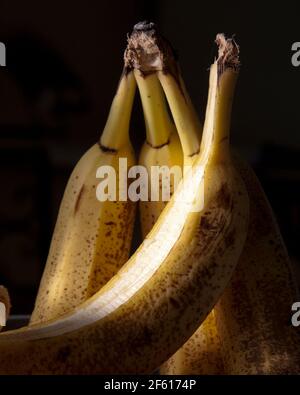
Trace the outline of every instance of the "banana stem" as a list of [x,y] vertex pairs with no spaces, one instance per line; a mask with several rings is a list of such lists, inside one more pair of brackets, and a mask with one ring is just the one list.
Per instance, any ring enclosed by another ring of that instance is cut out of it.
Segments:
[[135,92],[136,84],[134,76],[132,71],[128,72],[130,73],[124,72],[122,76],[115,96],[112,103],[107,121],[100,140],[101,147],[109,151],[118,151],[123,146],[129,142],[129,129],[131,114]]
[[231,114],[233,98],[239,69],[238,48],[234,41],[231,39],[226,40],[223,35],[218,35],[216,40],[219,45],[219,57],[210,68],[209,90],[203,134],[201,145],[201,152],[206,156],[212,138],[214,141],[213,149],[210,149],[210,154],[216,163],[230,161],[231,156],[230,151],[229,138],[230,134]]
[[182,145],[184,156],[184,164],[187,165],[191,164],[195,155],[199,153],[200,140],[202,129],[198,117],[185,87],[181,76],[179,75],[177,80],[169,73],[158,71],[158,77],[161,83],[169,104],[180,139]]
[[147,141],[152,147],[160,147],[168,143],[171,131],[173,128],[167,109],[164,94],[156,74],[143,75],[139,70],[134,70],[134,74],[138,85],[143,108],[146,127]]

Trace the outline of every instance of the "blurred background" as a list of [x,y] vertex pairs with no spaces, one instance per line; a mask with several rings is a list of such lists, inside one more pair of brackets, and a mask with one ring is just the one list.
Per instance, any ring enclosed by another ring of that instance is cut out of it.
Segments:
[[[214,38],[219,31],[234,36],[240,45],[242,66],[234,106],[232,125],[232,140],[235,147],[254,167],[272,204],[296,269],[300,268],[299,238],[300,234],[300,141],[299,120],[300,67],[293,67],[291,60],[293,42],[300,41],[299,20],[300,3],[290,2],[280,6],[273,3],[271,8],[264,2],[204,2],[188,0],[117,1],[109,0],[83,2],[48,0],[42,1],[25,1],[1,0],[0,25],[0,41],[6,44],[7,67],[0,67],[0,161],[1,193],[0,216],[0,282],[8,287],[11,294],[14,314],[31,313],[34,299],[46,259],[60,201],[70,172],[80,157],[98,138],[104,126],[111,102],[122,70],[123,54],[126,44],[126,36],[136,22],[147,19],[156,22],[178,52],[184,78],[196,107],[203,120],[208,86],[208,69],[216,53]],[[138,151],[145,137],[143,120],[140,103],[136,100],[131,130],[133,144]]]

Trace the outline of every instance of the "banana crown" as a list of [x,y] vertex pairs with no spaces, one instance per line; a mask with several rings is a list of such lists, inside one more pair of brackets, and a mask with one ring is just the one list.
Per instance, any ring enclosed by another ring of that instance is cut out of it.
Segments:
[[[199,153],[199,144],[201,132],[201,125],[188,94],[184,84],[176,57],[175,52],[167,40],[162,37],[154,24],[143,22],[134,27],[132,34],[128,39],[128,45],[124,55],[125,63],[126,67],[137,70],[140,73],[134,73],[145,80],[144,85],[149,84],[148,80],[152,74],[156,74],[162,86],[168,102],[180,139],[182,145],[185,158],[185,164],[192,164],[192,157]],[[143,97],[143,90],[138,80],[141,96]]]

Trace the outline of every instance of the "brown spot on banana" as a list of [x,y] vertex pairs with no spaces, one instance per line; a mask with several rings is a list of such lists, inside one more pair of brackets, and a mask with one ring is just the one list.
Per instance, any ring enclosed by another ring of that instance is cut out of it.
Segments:
[[75,216],[78,211],[81,199],[82,199],[84,191],[84,186],[83,184],[78,194],[77,198],[75,202],[74,209],[74,214]]
[[225,208],[229,207],[229,206],[231,203],[231,197],[229,192],[228,187],[226,183],[223,183],[219,192],[216,198],[218,202],[219,205]]

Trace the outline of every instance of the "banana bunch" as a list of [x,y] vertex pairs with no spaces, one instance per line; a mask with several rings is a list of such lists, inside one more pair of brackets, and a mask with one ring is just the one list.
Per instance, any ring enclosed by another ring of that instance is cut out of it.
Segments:
[[6,288],[2,286],[0,286],[0,332],[2,328],[2,327],[6,325],[6,321],[9,315],[10,309],[10,300],[8,292]]
[[[231,108],[239,67],[238,48],[234,41],[218,34],[219,55],[210,68],[209,91],[203,131],[183,81],[178,63],[170,46],[158,33],[153,24],[138,23],[129,38],[124,57],[125,66],[100,142],[94,145],[80,160],[71,174],[61,205],[48,257],[30,323],[27,327],[2,333],[0,337],[0,374],[149,374],[162,365],[162,373],[251,372],[276,369],[294,370],[299,366],[296,348],[292,350],[292,330],[281,327],[276,333],[276,324],[282,324],[286,317],[284,308],[292,298],[291,278],[286,256],[279,238],[279,231],[273,236],[272,214],[264,198],[257,200],[258,188],[246,167],[232,154],[229,143]],[[130,182],[128,170],[136,163],[129,137],[130,120],[136,84],[140,93],[145,120],[147,140],[141,150],[139,161],[150,173],[155,166],[162,166],[166,170],[158,175],[158,188],[154,190],[153,183],[148,178],[148,189],[154,201],[141,201],[139,209],[144,240],[129,258],[136,204],[123,196]],[[277,321],[263,323],[265,310],[273,320],[277,319],[269,304],[273,287],[278,291],[281,285],[280,294],[276,296],[282,307]],[[111,192],[108,180],[105,188],[100,189],[103,168],[116,173],[116,194]],[[255,322],[241,331],[251,309],[260,310]],[[258,291],[267,298],[261,307],[255,288],[261,282],[266,286]],[[272,251],[277,267],[270,269],[266,263]],[[266,216],[265,226],[254,231],[262,215]],[[239,310],[240,299],[245,297],[244,306],[249,305],[245,312]],[[254,216],[253,195],[259,203],[258,212]],[[253,360],[251,340],[254,345],[258,361]],[[258,254],[264,254],[264,267]],[[127,159],[124,167],[119,166],[121,160]],[[169,202],[162,199],[165,194],[170,196]],[[250,199],[250,230],[249,225],[249,195]],[[263,248],[268,240],[269,250]],[[107,194],[107,200],[98,199]],[[255,338],[250,335],[255,328]]]
[[[94,295],[67,311],[52,311],[52,300],[46,298],[54,288],[53,295],[59,306],[65,304],[64,290],[74,283],[73,273],[79,264],[88,264],[86,270],[92,269],[85,253],[72,267],[69,253],[76,247],[72,244],[74,223],[69,229],[62,224],[62,229],[55,241],[53,255],[57,256],[58,246],[71,245],[72,249],[65,248],[60,258],[55,263],[56,273],[44,274],[39,295],[45,294],[40,310],[49,303],[50,319],[41,311],[28,327],[0,335],[0,373],[148,373],[153,371],[178,349],[194,332],[221,296],[232,275],[246,237],[248,221],[248,198],[243,182],[233,167],[228,143],[231,97],[226,98],[225,106],[212,95],[208,105],[207,118],[204,127],[204,137],[199,150],[198,138],[188,139],[186,127],[191,123],[191,127],[196,128],[196,122],[189,121],[192,112],[178,79],[173,77],[168,81],[177,93],[170,107],[175,123],[182,119],[182,124],[176,126],[191,167],[187,172],[151,230],[137,250],[107,283],[102,286]],[[117,125],[115,112],[129,120],[125,110],[129,108],[134,76],[130,63],[140,61],[130,42],[126,55],[126,65],[109,118],[109,125]],[[212,66],[212,82],[215,92],[223,96],[223,90],[227,90],[228,81],[234,83],[237,72],[226,64],[225,59],[221,59]],[[118,146],[111,145],[117,143],[119,135],[114,128],[106,128],[102,136],[100,149],[111,155],[118,155]],[[156,51],[157,60],[161,59],[161,53],[154,40],[145,53]],[[74,214],[77,200],[73,198],[73,207],[66,201],[68,219]],[[205,195],[203,207],[194,209],[204,189]],[[143,41],[144,31],[135,31],[133,39]],[[225,66],[222,75],[218,74],[218,64]],[[167,58],[162,65],[166,72],[169,66]],[[92,173],[88,164],[84,163],[88,174]],[[106,143],[111,133],[111,144]],[[72,292],[80,291],[74,287]],[[107,240],[112,236],[108,233]],[[84,198],[84,192],[79,201]]]

